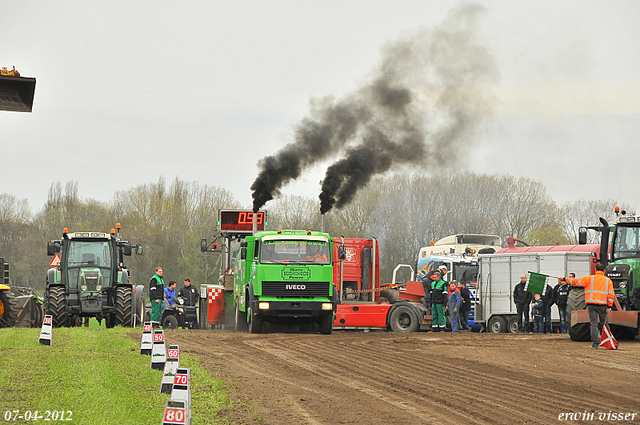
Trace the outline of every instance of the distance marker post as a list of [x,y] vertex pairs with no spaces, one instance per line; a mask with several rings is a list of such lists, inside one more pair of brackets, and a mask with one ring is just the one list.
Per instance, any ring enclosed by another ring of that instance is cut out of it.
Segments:
[[143,332],[140,349],[140,354],[145,355],[150,355],[152,351],[153,343],[153,331],[151,322],[145,322],[143,328]]
[[164,371],[161,384],[160,393],[172,394],[171,393],[175,377],[177,373],[179,366],[179,345],[169,345],[167,353],[167,358],[165,364]]
[[151,357],[151,369],[164,370],[166,359],[166,354],[164,332],[163,330],[155,330],[153,336],[153,345]]
[[45,315],[43,322],[39,339],[40,344],[47,345],[51,346],[52,342],[52,315]]
[[174,381],[171,393],[170,400],[183,400],[186,404],[185,408],[186,412],[187,424],[190,424],[191,420],[191,396],[190,373],[190,368],[178,368]]
[[164,414],[163,418],[162,425],[191,425],[190,416],[188,413],[186,403],[184,400],[176,400],[170,399],[167,400]]

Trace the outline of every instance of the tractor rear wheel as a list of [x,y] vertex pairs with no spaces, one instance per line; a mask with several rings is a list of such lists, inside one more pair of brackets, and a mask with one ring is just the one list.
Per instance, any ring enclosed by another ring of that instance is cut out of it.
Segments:
[[46,298],[46,302],[47,308],[45,314],[52,316],[52,323],[53,327],[59,327],[68,326],[67,320],[68,320],[66,312],[66,302],[65,287],[52,287],[47,291]]
[[571,323],[571,313],[575,310],[584,310],[586,307],[584,293],[584,289],[580,287],[573,287],[568,295],[566,311],[567,311],[567,320],[569,335],[572,341],[591,341],[590,330],[590,323],[579,323],[575,325]]
[[131,288],[125,287],[116,287],[115,305],[116,309],[115,316],[115,324],[128,327],[131,327],[133,322],[133,307],[132,292]]
[[18,317],[19,311],[19,305],[14,295],[11,290],[0,290],[0,328],[7,327],[11,327],[15,326]]

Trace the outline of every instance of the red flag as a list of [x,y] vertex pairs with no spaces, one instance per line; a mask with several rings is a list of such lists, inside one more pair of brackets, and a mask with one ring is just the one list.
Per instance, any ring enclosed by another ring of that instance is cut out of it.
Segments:
[[613,335],[608,325],[604,325],[601,336],[600,346],[604,347],[611,350],[614,350],[618,348],[619,344]]

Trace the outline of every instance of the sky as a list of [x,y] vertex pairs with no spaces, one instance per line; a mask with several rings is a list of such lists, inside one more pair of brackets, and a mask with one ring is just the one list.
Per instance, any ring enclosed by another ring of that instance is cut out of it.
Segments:
[[[454,10],[470,3],[447,1],[202,1],[178,2],[162,1],[0,1],[0,64],[37,79],[33,113],[0,112],[0,153],[2,184],[0,191],[28,201],[34,211],[44,206],[51,183],[77,181],[80,197],[109,201],[116,192],[164,178],[168,183],[176,178],[226,188],[246,207],[251,206],[251,186],[260,171],[259,161],[294,141],[296,126],[309,115],[311,103],[327,97],[341,98],[362,88],[380,66],[385,50],[397,40],[422,31],[436,31]],[[640,1],[551,1],[521,2],[489,0],[472,3],[482,5],[474,35],[493,57],[497,70],[495,80],[484,86],[491,107],[444,168],[430,171],[428,164],[393,167],[388,173],[443,171],[510,174],[541,181],[558,204],[581,199],[616,199],[633,206],[640,206],[640,186],[635,166],[640,155]],[[336,157],[312,165],[281,189],[281,193],[317,197],[325,171]]]

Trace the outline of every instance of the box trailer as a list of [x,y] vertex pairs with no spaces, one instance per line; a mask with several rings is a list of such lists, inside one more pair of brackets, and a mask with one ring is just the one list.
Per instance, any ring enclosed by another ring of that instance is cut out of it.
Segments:
[[[554,250],[562,247],[537,247],[504,249],[495,254],[479,254],[480,270],[474,319],[476,323],[483,325],[486,331],[496,333],[506,332],[517,333],[518,329],[517,319],[517,312],[513,297],[514,288],[519,283],[521,275],[530,272],[535,272],[552,276],[566,276],[572,272],[579,277],[592,274],[593,270],[592,252],[598,249],[597,245],[585,246],[584,251],[574,251],[575,247],[568,246],[566,251]],[[559,317],[557,307],[552,307],[552,323],[559,325]],[[556,279],[548,278],[547,283],[553,288],[558,284]]]

